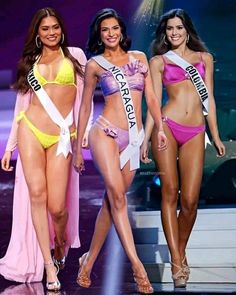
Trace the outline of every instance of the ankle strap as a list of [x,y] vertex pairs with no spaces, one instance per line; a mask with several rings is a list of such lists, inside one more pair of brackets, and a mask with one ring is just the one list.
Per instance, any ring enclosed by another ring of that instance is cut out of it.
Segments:
[[47,261],[49,262],[44,262],[45,267],[46,266],[50,265],[54,265],[54,262],[52,261]]
[[170,264],[174,266],[179,269],[182,269],[181,266],[176,265],[176,264],[171,261],[170,260]]

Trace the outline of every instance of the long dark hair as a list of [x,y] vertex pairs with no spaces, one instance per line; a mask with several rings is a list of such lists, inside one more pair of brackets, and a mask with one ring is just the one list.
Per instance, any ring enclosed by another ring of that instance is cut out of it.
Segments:
[[168,20],[173,18],[176,17],[180,18],[182,22],[184,27],[189,35],[189,39],[187,43],[187,47],[192,50],[197,51],[204,52],[208,52],[208,49],[200,38],[197,32],[189,15],[182,9],[172,9],[161,16],[161,18],[156,30],[155,34],[155,38],[151,46],[152,51],[152,55],[161,55],[165,53],[169,50],[171,50],[171,45],[168,41],[166,37],[166,29]]
[[71,55],[67,47],[68,45],[68,41],[64,26],[62,19],[58,13],[52,8],[47,7],[39,10],[36,12],[31,22],[25,42],[21,59],[19,61],[17,71],[17,80],[13,87],[15,89],[24,93],[26,93],[30,88],[27,79],[27,75],[30,70],[35,62],[38,56],[40,56],[42,53],[43,46],[37,47],[35,41],[36,37],[38,34],[38,30],[41,22],[43,18],[50,16],[54,16],[57,20],[61,28],[62,34],[64,34],[64,41],[62,38],[60,45],[62,49],[65,56],[70,59],[73,64],[75,71],[83,78],[83,72],[81,64]]
[[113,9],[109,8],[105,8],[97,12],[91,23],[89,33],[89,39],[88,39],[86,51],[89,56],[103,53],[105,49],[104,45],[101,41],[100,35],[101,23],[104,19],[113,18],[115,18],[118,22],[121,28],[121,32],[123,37],[121,41],[120,42],[120,47],[126,52],[130,49],[131,45],[131,40],[127,35],[126,25],[120,15]]

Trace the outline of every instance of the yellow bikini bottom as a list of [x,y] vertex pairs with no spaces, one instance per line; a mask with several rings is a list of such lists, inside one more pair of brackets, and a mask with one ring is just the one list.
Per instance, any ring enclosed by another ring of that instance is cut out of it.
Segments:
[[[40,143],[44,149],[46,149],[50,147],[56,143],[59,142],[60,138],[60,136],[58,135],[50,135],[45,133],[41,131],[32,124],[32,123],[27,117],[24,112],[20,112],[16,119],[17,119],[17,123],[18,122],[23,119],[29,128],[33,133]],[[76,131],[74,131],[70,133],[70,135],[72,139],[76,138]]]

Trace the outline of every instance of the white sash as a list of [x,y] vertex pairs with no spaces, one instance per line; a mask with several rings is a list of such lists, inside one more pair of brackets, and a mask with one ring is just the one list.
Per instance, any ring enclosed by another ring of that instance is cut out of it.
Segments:
[[33,69],[29,72],[29,73],[27,78],[30,85],[40,101],[46,111],[53,122],[59,126],[61,130],[60,131],[60,138],[58,144],[57,151],[56,155],[59,155],[61,152],[66,158],[70,151],[72,154],[72,149],[71,144],[69,126],[73,125],[73,108],[71,111],[65,119],[62,116],[48,95],[39,82],[35,77]]
[[124,74],[120,68],[112,64],[108,61],[101,55],[93,57],[93,58],[101,67],[111,72],[114,78],[117,82],[119,86],[123,104],[125,111],[128,123],[129,129],[129,143],[127,147],[121,152],[120,157],[120,168],[122,169],[126,163],[130,160],[130,170],[137,170],[140,166],[140,146],[144,138],[144,133],[143,128],[139,134],[136,119],[135,112],[129,86]]
[[[204,117],[208,115],[209,106],[208,97],[208,91],[206,86],[200,74],[196,68],[181,57],[173,51],[170,50],[163,55],[179,66],[187,72],[192,82],[195,87],[201,101],[203,107],[203,111]],[[209,143],[211,146],[211,143],[208,136],[206,132],[205,133],[205,148]]]
[[203,111],[204,115],[208,115],[208,91],[206,86],[201,76],[198,71],[193,65],[189,63],[173,51],[170,50],[163,55],[167,57],[167,58],[182,68],[188,73],[191,80],[196,89],[203,106]]

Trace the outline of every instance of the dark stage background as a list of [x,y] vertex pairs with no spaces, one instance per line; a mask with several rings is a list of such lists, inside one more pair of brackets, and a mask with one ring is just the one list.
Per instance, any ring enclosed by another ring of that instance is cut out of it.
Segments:
[[[236,202],[236,173],[235,169],[236,147],[236,108],[235,104],[236,80],[234,51],[236,51],[236,36],[235,32],[236,24],[236,1],[232,0],[199,1],[149,0],[117,0],[113,1],[103,0],[98,1],[92,0],[83,1],[79,0],[68,0],[32,1],[28,0],[20,1],[13,0],[7,1],[1,1],[0,21],[0,111],[13,108],[15,96],[9,89],[9,84],[14,81],[16,65],[21,54],[24,41],[32,15],[40,8],[50,6],[56,8],[63,17],[71,46],[78,46],[85,49],[90,21],[99,9],[109,7],[116,9],[123,17],[128,27],[128,32],[133,41],[132,48],[144,51],[150,57],[149,47],[155,30],[155,26],[158,20],[157,15],[170,9],[178,7],[185,9],[190,15],[201,37],[215,57],[215,97],[217,105],[218,123],[221,136],[227,147],[227,155],[222,159],[217,159],[215,149],[209,145],[206,152],[206,157],[201,197],[226,202],[226,198],[232,202]],[[153,183],[152,173],[144,177],[146,171],[155,171],[154,164],[142,166],[136,178],[142,179],[145,187],[147,182]],[[5,127],[6,112],[4,116],[0,114],[0,150],[2,155],[8,131]],[[228,161],[228,163],[220,169],[221,164]],[[215,187],[215,181],[219,184],[220,189]],[[100,101],[98,96],[97,101]]]

